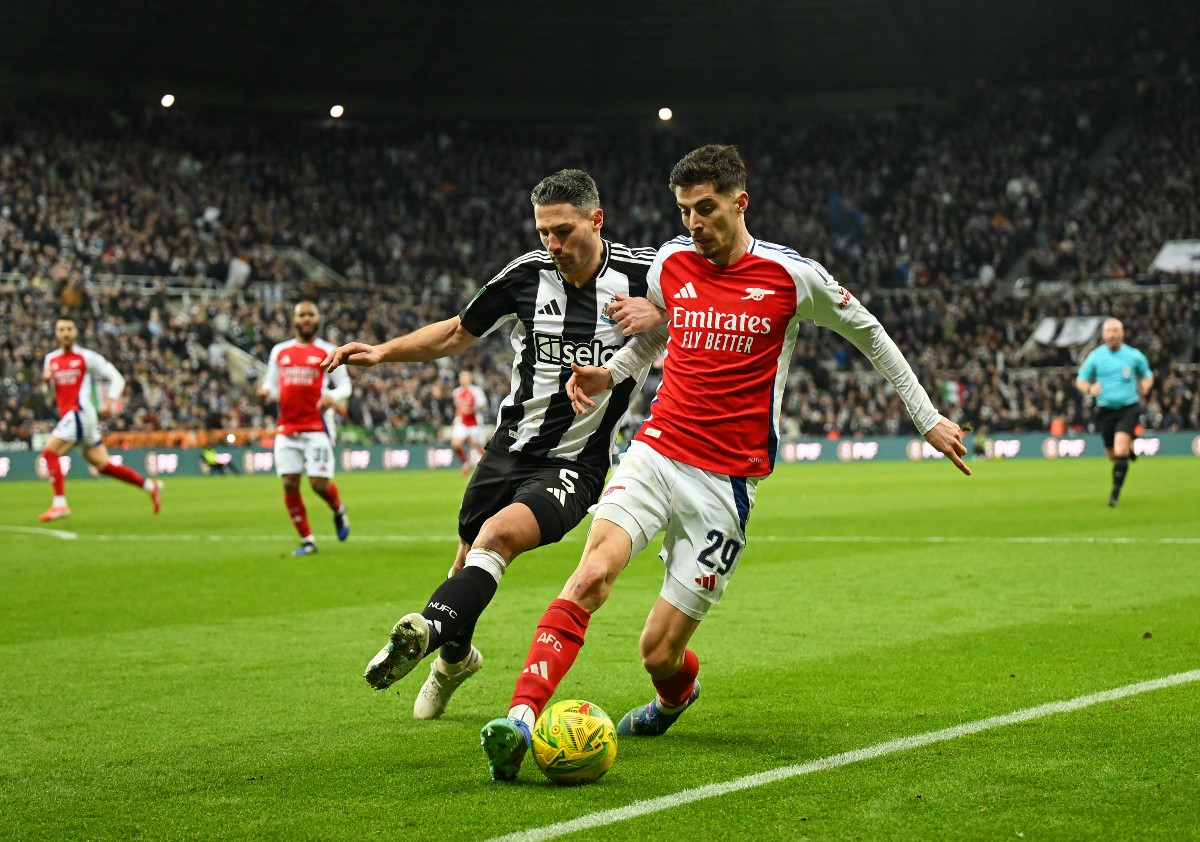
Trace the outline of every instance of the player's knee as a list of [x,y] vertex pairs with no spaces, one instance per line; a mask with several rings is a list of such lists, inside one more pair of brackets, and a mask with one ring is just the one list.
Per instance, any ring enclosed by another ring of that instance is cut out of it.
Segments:
[[490,549],[509,560],[529,548],[529,536],[524,534],[524,530],[503,514],[499,514],[488,519],[483,525],[473,545],[474,548]]

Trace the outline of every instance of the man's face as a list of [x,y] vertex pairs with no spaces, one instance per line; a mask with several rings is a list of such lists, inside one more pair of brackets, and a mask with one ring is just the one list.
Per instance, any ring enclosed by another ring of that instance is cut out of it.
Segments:
[[55,333],[56,339],[59,344],[61,349],[66,350],[70,349],[75,343],[78,333],[75,323],[70,320],[60,320],[56,322]]
[[735,247],[740,228],[739,219],[748,202],[748,195],[743,191],[731,195],[718,193],[712,183],[679,187],[675,191],[677,204],[684,225],[692,237],[698,250],[707,259],[719,264],[727,263]]
[[597,266],[602,249],[602,242],[599,233],[603,223],[603,210],[597,209],[584,213],[568,203],[534,207],[535,227],[541,241],[561,274],[570,277],[593,271]]
[[307,343],[315,336],[320,319],[319,312],[313,303],[303,302],[296,306],[294,311],[293,324],[297,338]]
[[1105,321],[1102,327],[1102,339],[1106,346],[1113,350],[1118,350],[1123,343],[1124,337],[1124,333],[1123,324],[1119,321],[1114,319],[1110,319]]

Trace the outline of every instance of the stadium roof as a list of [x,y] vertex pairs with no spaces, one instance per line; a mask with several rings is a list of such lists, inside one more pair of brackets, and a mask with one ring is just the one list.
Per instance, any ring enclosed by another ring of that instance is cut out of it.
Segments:
[[74,93],[103,99],[156,101],[167,91],[186,101],[262,110],[305,110],[343,103],[351,115],[508,115],[574,118],[588,114],[633,114],[667,105],[707,112],[847,102],[847,92],[901,97],[906,90],[941,96],[970,78],[1003,76],[1034,60],[1073,19],[1093,22],[1120,1],[964,0],[642,0],[552,4],[522,0],[495,2],[256,0],[60,0],[0,4],[0,29],[10,36],[0,56],[0,94]]

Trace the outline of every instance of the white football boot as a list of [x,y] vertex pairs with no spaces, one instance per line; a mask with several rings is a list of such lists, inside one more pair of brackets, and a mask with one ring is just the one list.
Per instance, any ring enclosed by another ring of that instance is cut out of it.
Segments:
[[439,718],[446,710],[451,699],[458,687],[483,666],[483,658],[479,650],[472,645],[470,654],[460,664],[447,664],[440,656],[431,663],[429,676],[424,683],[414,702],[413,715],[416,720],[430,720]]

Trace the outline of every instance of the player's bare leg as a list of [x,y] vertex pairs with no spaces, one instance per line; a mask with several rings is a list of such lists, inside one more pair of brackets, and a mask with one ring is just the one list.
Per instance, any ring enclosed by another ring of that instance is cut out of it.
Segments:
[[618,722],[617,733],[622,735],[661,736],[700,695],[700,684],[698,680],[699,661],[694,652],[686,647],[700,622],[684,613],[660,596],[651,610],[639,642],[640,655],[656,689],[656,696],[649,703],[632,709]]

